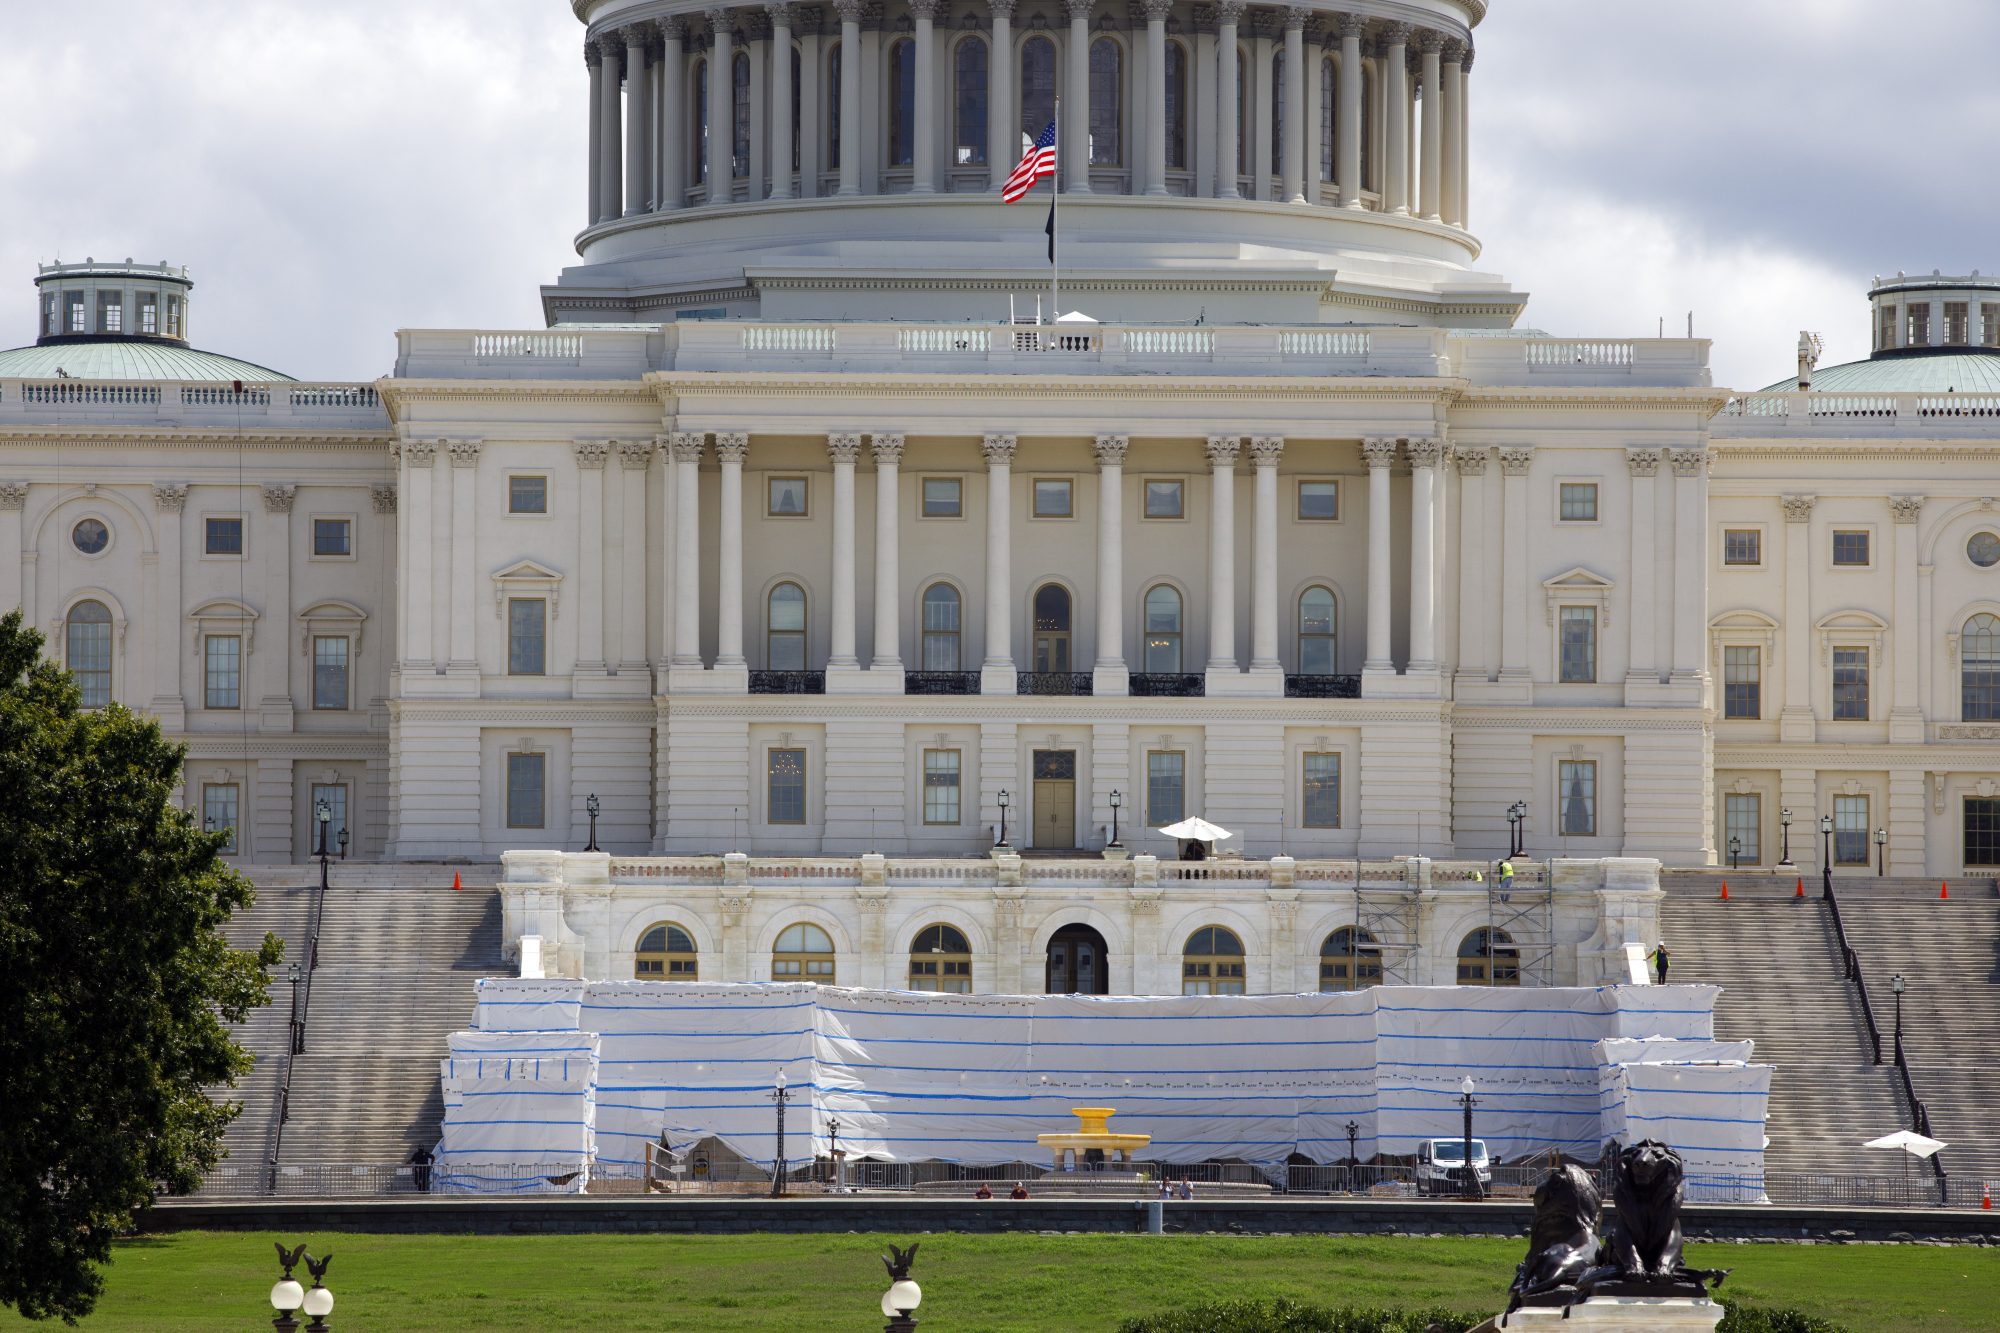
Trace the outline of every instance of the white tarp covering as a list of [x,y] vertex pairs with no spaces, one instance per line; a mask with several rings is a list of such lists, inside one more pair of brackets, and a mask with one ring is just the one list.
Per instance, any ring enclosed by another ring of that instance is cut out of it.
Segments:
[[[1419,1139],[1459,1133],[1461,1080],[1474,1078],[1479,1134],[1506,1161],[1552,1150],[1594,1160],[1606,1139],[1636,1127],[1719,1166],[1760,1172],[1764,1081],[1697,1076],[1654,1075],[1651,1068],[1680,1054],[1710,1061],[1724,1052],[1712,1035],[1713,986],[1526,989],[1379,987],[1358,992],[1256,997],[961,996],[776,984],[500,980],[481,981],[475,1031],[453,1041],[452,1071],[466,1060],[561,1061],[597,1042],[594,1098],[487,1103],[505,1114],[458,1112],[466,1129],[489,1119],[481,1151],[506,1141],[525,1153],[583,1140],[529,1125],[560,1105],[595,1136],[596,1161],[636,1169],[667,1125],[683,1135],[714,1136],[754,1163],[776,1158],[773,1077],[782,1067],[792,1090],[786,1156],[795,1163],[828,1150],[823,1121],[839,1117],[842,1147],[855,1157],[993,1163],[1040,1158],[1036,1134],[1074,1128],[1073,1105],[1116,1106],[1114,1127],[1154,1136],[1145,1158],[1176,1163],[1228,1158],[1275,1165],[1296,1153],[1320,1162],[1346,1156],[1346,1122],[1358,1121],[1361,1156],[1412,1153]],[[1694,1108],[1727,1092],[1726,1132]]]
[[1627,1144],[1649,1138],[1671,1144],[1683,1157],[1691,1195],[1699,1199],[1762,1200],[1766,1118],[1772,1066],[1747,1063],[1749,1043],[1701,1042],[1675,1043],[1656,1039],[1644,1041],[1609,1040],[1598,1044],[1604,1062],[1599,1076],[1603,1134]]

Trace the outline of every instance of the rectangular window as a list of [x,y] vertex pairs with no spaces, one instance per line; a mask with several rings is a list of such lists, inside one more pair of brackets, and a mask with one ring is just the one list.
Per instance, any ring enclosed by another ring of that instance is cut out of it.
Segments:
[[1893,307],[1884,307],[1880,312],[1878,340],[1878,350],[1893,349],[1896,345],[1896,313]]
[[1559,679],[1561,683],[1593,683],[1597,680],[1596,651],[1597,612],[1594,607],[1560,607],[1560,668]]
[[1185,817],[1185,753],[1177,751],[1152,751],[1147,753],[1147,791],[1146,822],[1153,827],[1177,823]]
[[237,709],[240,705],[241,637],[232,635],[210,635],[205,637],[205,707],[211,709]]
[[806,751],[802,749],[774,749],[767,751],[767,822],[771,824],[790,824],[801,825],[806,823]]
[[953,750],[925,750],[924,755],[924,823],[928,825],[955,825],[961,822],[961,751]]
[[513,514],[546,514],[548,510],[548,477],[536,475],[516,475],[509,477],[509,512]]
[[1301,481],[1298,486],[1297,516],[1300,521],[1336,521],[1339,516],[1339,482],[1330,480],[1320,481]]
[[1866,530],[1836,530],[1833,534],[1833,551],[1832,562],[1835,566],[1864,567],[1870,564],[1870,533]]
[[1599,486],[1595,483],[1565,483],[1559,485],[1559,519],[1564,522],[1595,522],[1598,518],[1598,498]]
[[349,672],[350,639],[338,636],[315,636],[313,640],[313,707],[319,710],[344,710],[350,707]]
[[1034,483],[1034,516],[1038,518],[1068,518],[1073,516],[1073,483],[1067,479],[1038,479]]
[[346,784],[313,784],[311,788],[311,802],[309,809],[311,832],[308,845],[316,852],[320,835],[318,821],[318,806],[323,802],[328,806],[330,819],[326,827],[326,846],[329,854],[338,854],[340,850],[340,838],[348,829],[348,788]]
[[99,294],[99,331],[108,334],[118,334],[123,332],[123,314],[122,293],[102,291]]
[[1145,517],[1152,519],[1179,519],[1184,517],[1184,483],[1179,480],[1150,480],[1145,481]]
[[2000,798],[1965,797],[1963,803],[1964,828],[1963,837],[1964,864],[1968,866],[1989,867],[2000,866]]
[[314,518],[313,523],[313,554],[317,557],[346,557],[352,555],[352,521],[345,518]]
[[1594,836],[1597,832],[1596,809],[1596,789],[1597,763],[1590,760],[1563,760],[1558,762],[1558,792],[1559,826],[1563,836]]
[[793,476],[789,477],[773,477],[768,479],[767,515],[777,517],[806,517],[808,512],[808,481],[806,477]]
[[1869,648],[1834,648],[1832,655],[1833,675],[1832,720],[1868,721],[1869,716]]
[[1761,564],[1761,529],[1727,529],[1724,534],[1724,566],[1756,566]]
[[168,295],[167,300],[167,323],[166,336],[173,338],[180,338],[184,336],[183,327],[181,298],[177,295]]
[[1907,336],[1904,345],[1912,347],[1928,346],[1930,342],[1930,332],[1929,305],[1911,305],[1907,310]]
[[2000,305],[1987,304],[1982,306],[1982,344],[1988,347],[2000,347]]
[[1944,306],[1945,334],[1944,341],[1946,345],[1963,346],[1969,342],[1969,305],[1965,302],[1947,302]]
[[1865,795],[1836,795],[1834,799],[1834,859],[1837,866],[1867,866],[1869,862],[1869,797]]
[[509,753],[506,758],[506,808],[507,828],[543,829],[546,820],[545,809],[546,753]]
[[240,789],[236,784],[204,784],[202,788],[202,826],[205,832],[224,833],[228,836],[223,849],[224,854],[235,855],[239,849],[237,833]]
[[546,660],[546,601],[538,598],[511,598],[508,603],[509,655],[509,674],[519,676],[537,676],[545,674]]
[[1724,646],[1724,719],[1757,719],[1761,717],[1761,648],[1754,646]]
[[240,516],[226,517],[210,517],[205,518],[204,554],[208,555],[239,556],[243,554],[243,520]]
[[928,518],[958,518],[963,516],[963,481],[958,478],[926,477],[922,483],[922,516]]
[[1761,794],[1727,794],[1725,801],[1725,852],[1735,864],[1756,865],[1761,863]]
[[43,316],[43,334],[53,336],[61,333],[60,318],[56,295],[52,293],[46,293],[43,298],[42,306]]
[[68,332],[75,334],[85,334],[89,332],[88,321],[88,311],[84,293],[78,292],[66,292],[68,315],[67,324]]
[[155,336],[159,331],[159,316],[157,296],[151,293],[141,295],[139,307],[139,332],[144,335]]
[[1341,824],[1340,793],[1340,755],[1336,753],[1308,753],[1303,756],[1303,796],[1302,825],[1309,828],[1339,828]]

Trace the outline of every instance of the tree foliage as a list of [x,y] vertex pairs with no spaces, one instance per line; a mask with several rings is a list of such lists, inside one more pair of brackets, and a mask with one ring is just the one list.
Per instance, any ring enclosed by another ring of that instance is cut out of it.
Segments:
[[253,890],[218,858],[226,835],[205,834],[173,801],[185,752],[164,739],[158,725],[119,706],[86,711],[67,672],[40,658],[41,639],[15,611],[0,620],[0,1090],[0,1300],[32,1318],[77,1319],[94,1307],[111,1244],[159,1192],[190,1192],[219,1158],[221,1134],[239,1107],[211,1102],[203,1087],[233,1082],[251,1063],[224,1027],[267,1001],[268,972],[282,946],[271,936],[255,952],[229,948],[218,931],[231,914],[249,904]]

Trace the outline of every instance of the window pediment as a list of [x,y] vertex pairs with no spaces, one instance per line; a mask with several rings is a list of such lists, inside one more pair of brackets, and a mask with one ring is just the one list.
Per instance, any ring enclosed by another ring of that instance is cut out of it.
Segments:
[[1836,645],[1867,647],[1873,655],[1879,655],[1888,627],[1887,622],[1869,612],[1858,610],[1834,612],[1814,624],[1822,666],[1829,662],[1832,648]]
[[210,635],[240,635],[243,655],[247,658],[253,650],[254,633],[260,614],[245,603],[232,599],[213,599],[193,609],[188,617],[192,630],[191,652],[198,658],[202,655],[204,638]]
[[368,613],[349,602],[329,599],[312,604],[299,613],[302,653],[311,656],[313,637],[343,635],[351,639],[351,649],[358,654],[360,649],[363,627]]
[[1555,624],[1558,606],[1594,606],[1598,608],[1600,625],[1607,628],[1611,623],[1611,603],[1616,584],[1583,567],[1578,566],[1544,581],[1546,620],[1551,627]]
[[547,600],[551,621],[558,617],[560,585],[564,577],[561,573],[532,560],[524,559],[495,572],[493,577],[496,618],[505,618],[508,597],[523,597],[540,596]]

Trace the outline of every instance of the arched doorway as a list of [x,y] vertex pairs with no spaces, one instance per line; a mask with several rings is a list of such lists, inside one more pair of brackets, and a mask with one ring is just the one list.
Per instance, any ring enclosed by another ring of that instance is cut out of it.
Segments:
[[1108,952],[1103,935],[1088,925],[1073,923],[1060,928],[1051,938],[1047,948],[1045,974],[1045,992],[1052,994],[1106,995],[1110,993],[1108,970]]

